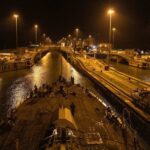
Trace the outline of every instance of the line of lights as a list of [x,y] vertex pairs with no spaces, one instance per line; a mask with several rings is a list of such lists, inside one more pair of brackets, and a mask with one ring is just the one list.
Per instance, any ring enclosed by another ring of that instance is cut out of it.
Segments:
[[[13,14],[13,16],[15,19],[16,33],[16,50],[18,46],[18,18],[20,17],[19,14],[15,14],[17,13]],[[35,42],[37,45],[37,39],[38,35],[37,37],[38,33],[38,28],[40,27],[36,24],[34,25],[35,31]]]

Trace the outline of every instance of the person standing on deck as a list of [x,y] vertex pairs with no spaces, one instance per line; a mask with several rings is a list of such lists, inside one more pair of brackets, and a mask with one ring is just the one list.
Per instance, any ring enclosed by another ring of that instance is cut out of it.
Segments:
[[70,106],[72,115],[74,116],[75,114],[75,106],[73,102],[72,102]]

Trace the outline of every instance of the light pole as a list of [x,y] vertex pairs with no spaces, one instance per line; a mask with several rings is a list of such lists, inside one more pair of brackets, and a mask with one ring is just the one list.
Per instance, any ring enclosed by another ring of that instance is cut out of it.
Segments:
[[77,28],[75,29],[76,37],[78,40],[79,33],[79,29]]
[[15,18],[16,30],[16,50],[18,46],[18,21],[19,15],[18,14],[14,14],[13,17]]
[[78,42],[79,32],[79,28],[76,28],[75,31],[75,35],[76,37],[74,43],[75,41],[74,45],[75,43],[74,49],[74,53],[77,48]]
[[111,28],[112,24],[112,15],[114,12],[114,10],[113,9],[109,9],[108,11],[109,19],[109,51],[108,60],[108,64],[110,63],[110,59],[111,45],[111,34],[112,26]]
[[71,46],[72,45],[71,34],[68,35],[67,46]]
[[37,35],[38,37],[38,25],[36,25],[38,24],[34,25],[35,33],[35,44],[37,44],[37,39],[38,41],[37,37],[38,39]]
[[89,46],[93,44],[93,40],[92,35],[89,35],[88,37],[88,41],[89,43],[88,44]]
[[112,28],[113,34],[113,49],[115,49],[115,34],[116,28]]

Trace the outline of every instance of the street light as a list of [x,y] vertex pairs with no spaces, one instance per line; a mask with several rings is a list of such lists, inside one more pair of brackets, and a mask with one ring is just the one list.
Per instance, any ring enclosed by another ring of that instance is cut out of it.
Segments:
[[92,35],[87,36],[90,38],[92,38]]
[[15,18],[16,30],[16,50],[18,46],[18,21],[19,15],[18,14],[14,14],[13,17]]
[[113,34],[113,49],[115,49],[115,34],[116,28],[112,28]]
[[34,25],[35,31],[35,44],[37,44],[37,35],[38,29],[38,25],[36,25],[38,24]]
[[71,38],[71,34],[70,35],[69,33],[68,38]]
[[75,31],[75,35],[76,37],[74,41],[74,53],[76,49],[78,44],[79,31],[79,28],[76,28]]
[[110,58],[111,46],[111,34],[112,26],[111,28],[112,22],[112,15],[114,14],[114,10],[113,9],[109,9],[108,11],[109,19],[109,50],[108,63],[110,63],[109,60],[110,62]]
[[77,39],[79,35],[79,29],[77,28],[75,29],[76,37]]

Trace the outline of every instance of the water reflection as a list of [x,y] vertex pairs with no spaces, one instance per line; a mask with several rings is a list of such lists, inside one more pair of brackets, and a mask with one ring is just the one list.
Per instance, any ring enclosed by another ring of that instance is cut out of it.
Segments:
[[6,103],[9,107],[16,107],[25,100],[31,89],[33,89],[33,88],[35,84],[39,87],[40,86],[44,83],[51,83],[57,80],[60,74],[62,68],[62,73],[64,77],[69,81],[71,76],[75,77],[75,83],[79,83],[84,86],[89,87],[87,88],[93,89],[93,83],[88,80],[88,79],[84,77],[71,66],[59,53],[55,52],[53,53],[49,53],[44,57],[43,57],[39,63],[35,65],[29,70],[23,70],[15,72],[9,72],[2,74],[1,73],[2,77],[0,79],[0,93],[1,91],[0,98],[0,102],[1,106],[4,110],[4,104],[6,107]]
[[8,102],[7,100],[7,105],[9,105],[9,107],[13,107],[13,108],[18,106],[25,100],[26,96],[29,91],[27,81],[26,83],[22,77],[21,79],[19,79],[13,82],[13,83],[8,89],[7,94],[7,98]]
[[[92,82],[75,70],[59,53],[55,52],[51,53],[48,53],[39,63],[35,65],[29,70],[23,70],[11,72],[1,73],[0,76],[0,113],[1,113],[7,108],[6,106],[16,107],[26,99],[26,97],[35,84],[39,87],[40,86],[44,83],[50,83],[50,84],[58,79],[58,78],[61,73],[61,69],[62,69],[62,73],[64,77],[69,81],[71,76],[75,77],[75,83],[78,83],[85,87],[87,87],[93,90],[94,90],[94,86]],[[143,70],[136,68],[120,64],[114,64],[112,63],[113,66],[119,70],[125,72],[123,73],[128,73],[133,76],[138,77],[142,79],[150,82],[150,70]]]

